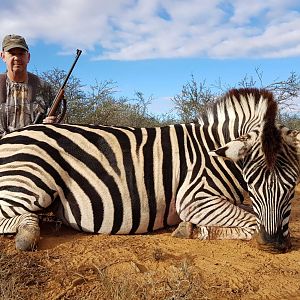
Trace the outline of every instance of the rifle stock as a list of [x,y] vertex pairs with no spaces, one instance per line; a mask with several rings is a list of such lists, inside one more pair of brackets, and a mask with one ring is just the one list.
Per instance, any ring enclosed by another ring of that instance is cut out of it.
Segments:
[[55,98],[52,105],[49,110],[47,116],[54,116],[64,96],[64,90],[62,89],[60,89]]

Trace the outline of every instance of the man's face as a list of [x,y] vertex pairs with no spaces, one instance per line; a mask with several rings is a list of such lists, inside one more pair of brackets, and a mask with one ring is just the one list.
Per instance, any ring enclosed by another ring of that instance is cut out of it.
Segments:
[[2,59],[6,64],[8,72],[12,72],[14,73],[18,72],[22,73],[27,71],[27,63],[28,65],[30,59],[30,55],[29,52],[21,48],[13,48],[8,51],[5,52],[1,52],[1,57]]

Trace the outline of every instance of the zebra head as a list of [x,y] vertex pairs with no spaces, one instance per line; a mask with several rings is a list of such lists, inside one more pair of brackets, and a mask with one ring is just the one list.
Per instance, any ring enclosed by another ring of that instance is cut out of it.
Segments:
[[242,165],[243,175],[248,187],[248,192],[253,205],[253,209],[257,217],[258,228],[257,241],[262,248],[267,250],[285,252],[291,247],[289,232],[288,228],[291,209],[291,201],[294,195],[295,187],[299,181],[300,171],[300,131],[290,130],[285,127],[275,127],[264,132],[255,130],[241,136],[234,140],[229,142],[224,146],[210,153],[213,156],[219,156],[230,159]]

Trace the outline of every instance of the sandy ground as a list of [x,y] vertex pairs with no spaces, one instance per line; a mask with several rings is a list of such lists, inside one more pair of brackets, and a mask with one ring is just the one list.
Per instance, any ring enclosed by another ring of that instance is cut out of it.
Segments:
[[285,254],[272,254],[258,250],[253,242],[237,241],[209,241],[173,239],[170,234],[174,228],[152,234],[136,236],[112,236],[83,234],[53,223],[42,224],[42,238],[37,251],[24,253],[16,251],[13,237],[0,237],[0,299],[161,299],[300,299],[300,186],[294,201],[290,227],[293,246],[291,251]]

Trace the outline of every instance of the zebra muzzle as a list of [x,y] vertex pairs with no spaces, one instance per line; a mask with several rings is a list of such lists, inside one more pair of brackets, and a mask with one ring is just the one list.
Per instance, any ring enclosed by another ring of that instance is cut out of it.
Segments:
[[271,252],[274,253],[284,253],[288,252],[291,248],[292,244],[291,243],[290,233],[286,236],[283,235],[283,231],[280,227],[275,234],[270,235],[270,234],[266,232],[265,227],[261,224],[259,233],[256,236],[256,240],[259,248],[265,251]]

